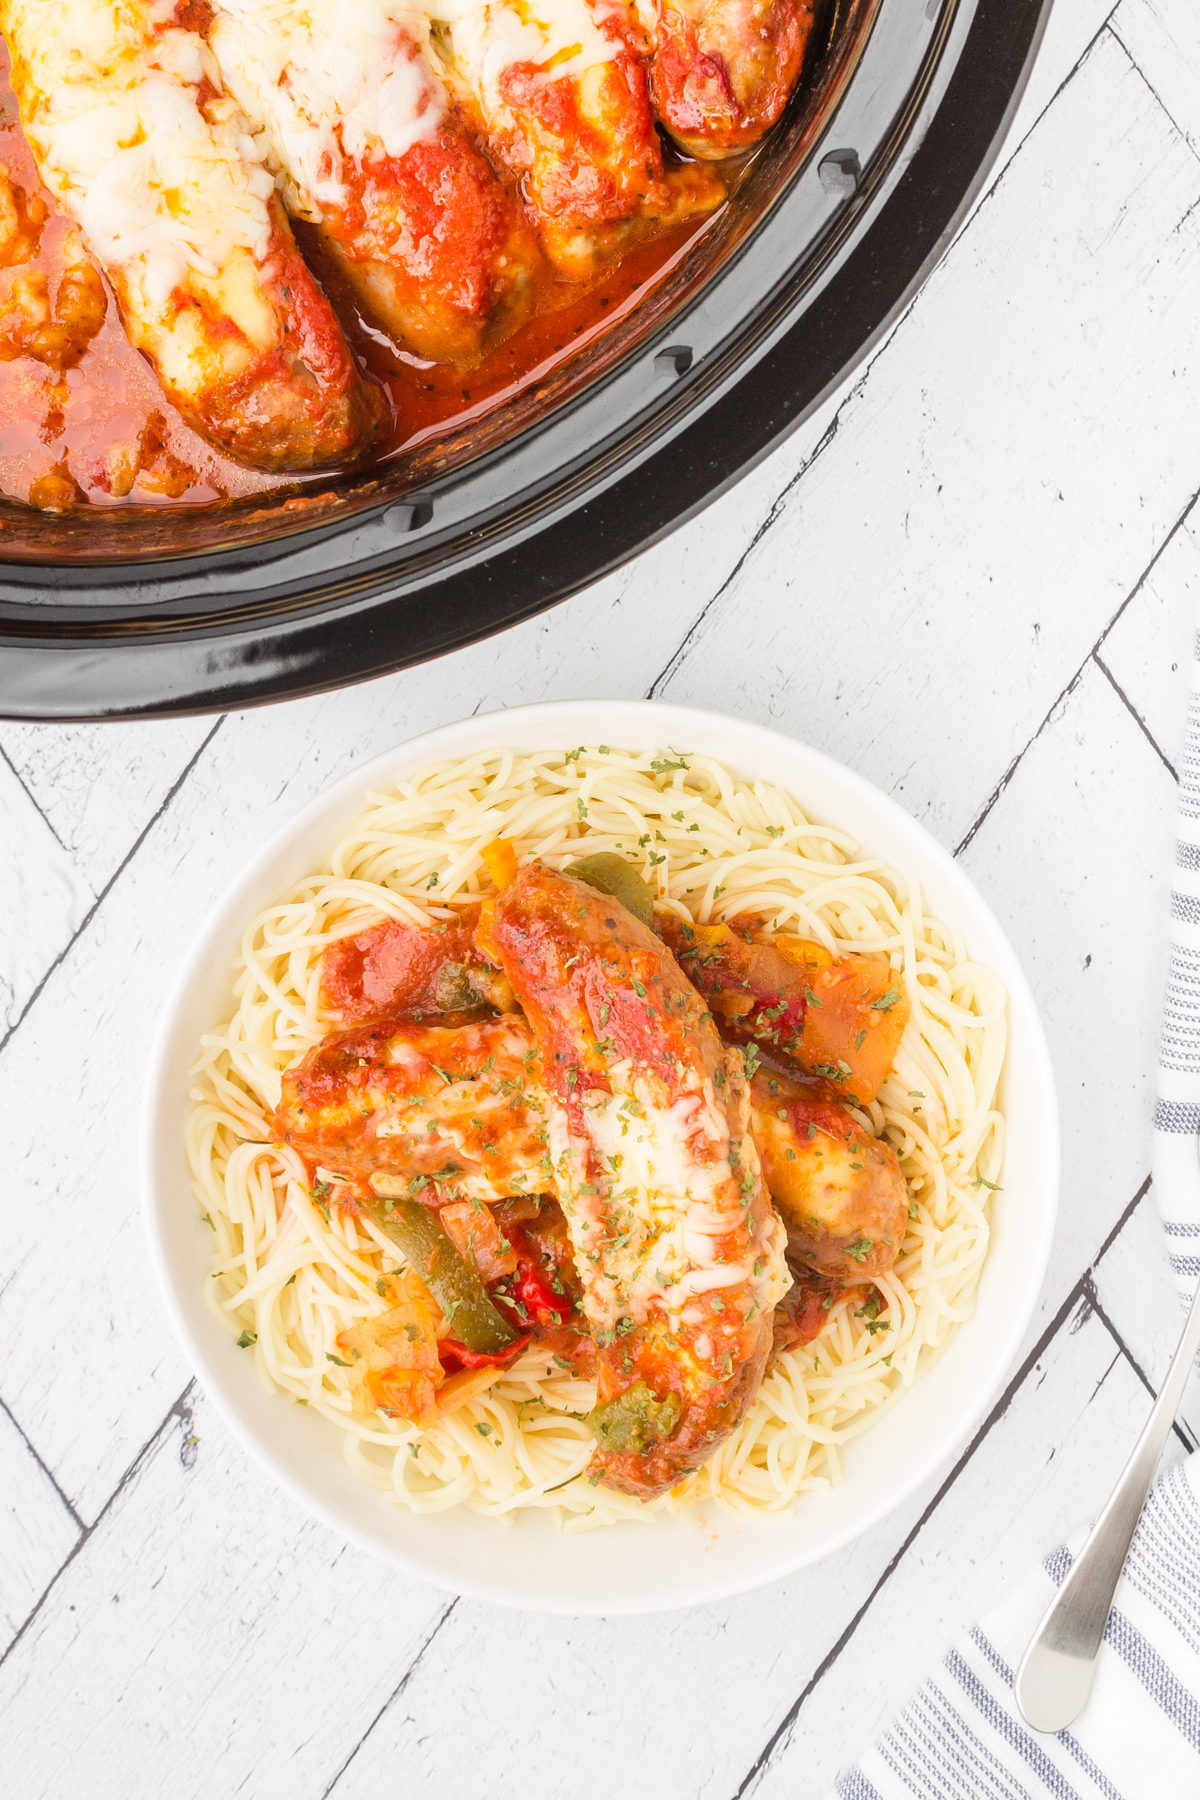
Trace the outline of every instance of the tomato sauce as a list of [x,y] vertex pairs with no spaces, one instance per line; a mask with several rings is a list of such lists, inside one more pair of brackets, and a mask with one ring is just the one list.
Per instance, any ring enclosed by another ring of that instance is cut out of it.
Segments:
[[[127,341],[111,292],[104,321],[74,366],[59,369],[20,351],[19,283],[31,274],[45,276],[52,306],[63,286],[71,224],[58,213],[38,177],[8,78],[9,52],[0,39],[0,161],[11,183],[48,211],[32,259],[0,267],[0,496],[52,510],[68,507],[199,507],[328,478],[328,470],[312,476],[268,475],[247,470],[215,450],[190,429],[166,400],[148,365]],[[391,399],[392,429],[376,453],[378,460],[431,443],[450,425],[480,418],[529,387],[546,382],[559,365],[629,312],[660,282],[714,215],[671,228],[633,251],[588,284],[546,273],[533,318],[473,366],[431,362],[412,355],[363,322],[303,226],[295,234],[307,258],[334,300],[354,352]]]

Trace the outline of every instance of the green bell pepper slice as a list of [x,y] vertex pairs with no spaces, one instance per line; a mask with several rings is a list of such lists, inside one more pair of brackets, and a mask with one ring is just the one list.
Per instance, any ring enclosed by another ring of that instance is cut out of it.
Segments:
[[471,1352],[490,1355],[501,1352],[517,1341],[518,1335],[493,1304],[477,1270],[464,1260],[443,1227],[435,1210],[410,1199],[381,1198],[370,1201],[366,1208],[374,1223],[395,1243],[408,1264],[433,1293],[454,1338]]
[[633,864],[615,852],[600,852],[567,866],[562,872],[615,899],[636,918],[648,926],[653,926],[653,898],[651,889]]
[[670,1392],[664,1400],[658,1400],[646,1382],[640,1379],[628,1389],[603,1405],[595,1408],[588,1416],[587,1423],[600,1447],[607,1452],[640,1454],[656,1441],[669,1437],[676,1428],[683,1411],[682,1402],[676,1393]]

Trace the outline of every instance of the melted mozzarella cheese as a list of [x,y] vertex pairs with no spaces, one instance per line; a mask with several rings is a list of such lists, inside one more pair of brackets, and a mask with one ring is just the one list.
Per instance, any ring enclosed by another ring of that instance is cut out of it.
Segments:
[[418,1027],[387,1042],[388,1078],[367,1087],[363,1118],[368,1119],[374,1160],[385,1165],[369,1176],[372,1190],[382,1196],[402,1197],[413,1192],[413,1178],[435,1181],[446,1197],[488,1201],[545,1190],[544,1093],[528,1072],[529,1033],[511,1017],[468,1027]]
[[426,16],[389,0],[219,0],[210,41],[229,89],[250,116],[273,163],[284,176],[286,197],[292,211],[319,219],[321,206],[343,206],[347,198],[347,164],[368,165],[387,157],[398,158],[437,131],[444,113],[445,93],[421,48],[429,40]]
[[[214,280],[238,249],[262,261],[272,235],[267,205],[274,184],[240,110],[221,94],[218,65],[197,34],[163,25],[163,9],[135,0],[76,0],[58,10],[23,0],[4,0],[0,17],[26,72],[21,88],[22,119],[44,180],[69,215],[79,223],[94,254],[108,269],[124,268],[150,308],[161,308],[190,270]],[[198,89],[205,80],[216,95],[202,112]]]
[[496,0],[481,5],[478,0],[427,0],[430,18],[448,29],[451,53],[450,76],[465,85],[489,118],[506,113],[500,81],[507,69],[518,63],[532,64],[544,81],[579,77],[589,69],[613,60],[622,52],[622,42],[603,28],[606,18],[622,16],[625,9],[613,0]]
[[466,1080],[449,1084],[436,1094],[399,1098],[383,1087],[367,1090],[382,1158],[393,1158],[397,1166],[371,1175],[369,1184],[379,1196],[402,1197],[411,1193],[413,1175],[434,1178],[447,1196],[492,1202],[514,1194],[539,1193],[546,1187],[545,1173],[537,1165],[543,1149],[537,1137],[542,1112],[532,1091],[524,1095],[519,1106],[480,1081]]
[[[628,1062],[609,1068],[610,1092],[592,1091],[581,1101],[588,1145],[571,1140],[565,1112],[551,1106],[550,1147],[571,1225],[590,1320],[606,1330],[624,1316],[641,1323],[654,1313],[695,1325],[700,1320],[690,1303],[699,1295],[743,1285],[761,1312],[773,1307],[790,1284],[783,1258],[784,1234],[778,1220],[769,1209],[736,1259],[721,1254],[719,1242],[746,1230],[747,1212],[743,1196],[760,1188],[757,1153],[748,1134],[732,1141],[724,1112],[717,1103],[711,1081],[664,1107],[656,1098],[656,1084],[638,1076]],[[726,1058],[726,1088],[732,1100],[744,1086],[739,1052]],[[590,1145],[592,1174],[586,1173]]]

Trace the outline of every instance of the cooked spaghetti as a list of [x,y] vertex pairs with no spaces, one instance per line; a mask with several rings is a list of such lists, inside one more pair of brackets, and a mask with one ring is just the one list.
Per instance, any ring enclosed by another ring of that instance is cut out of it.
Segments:
[[[349,1465],[393,1502],[418,1513],[460,1505],[497,1517],[530,1507],[551,1508],[567,1531],[715,1502],[746,1515],[787,1515],[800,1494],[840,1479],[841,1449],[911,1385],[970,1312],[987,1245],[989,1196],[999,1188],[1005,1126],[995,1100],[1005,1054],[1005,994],[996,974],[972,960],[960,933],[925,913],[918,881],[866,854],[845,830],[809,820],[789,794],[767,782],[744,782],[704,755],[656,749],[638,753],[601,745],[555,752],[496,749],[434,763],[368,797],[329,860],[246,925],[228,1022],[203,1038],[186,1138],[195,1195],[216,1242],[205,1294],[213,1317],[254,1362],[263,1388],[315,1409],[340,1428]],[[467,1368],[447,1381],[432,1425],[355,1407],[354,1374],[337,1341],[393,1304],[405,1257],[368,1214],[343,1205],[292,1145],[271,1140],[285,1076],[342,1024],[321,985],[323,953],[386,919],[437,929],[479,903],[492,887],[482,851],[498,839],[512,841],[519,862],[557,870],[595,852],[614,852],[638,867],[653,891],[658,923],[700,926],[753,916],[838,958],[848,952],[879,959],[908,1009],[900,1045],[873,1100],[845,1103],[861,1141],[891,1146],[902,1173],[908,1208],[897,1256],[870,1284],[837,1291],[812,1341],[775,1354],[741,1421],[701,1466],[659,1497],[645,1502],[589,1480],[595,1384],[534,1340],[508,1367]]]

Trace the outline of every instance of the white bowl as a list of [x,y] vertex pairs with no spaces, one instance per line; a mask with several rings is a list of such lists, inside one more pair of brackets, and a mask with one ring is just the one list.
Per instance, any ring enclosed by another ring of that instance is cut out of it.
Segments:
[[[414,1576],[487,1601],[564,1614],[634,1614],[700,1604],[748,1590],[812,1564],[871,1529],[952,1458],[985,1413],[1005,1378],[1035,1307],[1050,1247],[1058,1191],[1059,1137],[1052,1069],[1033,997],[1008,941],[973,885],[947,852],[889,798],[823,754],[767,729],[704,711],[649,702],[552,702],[474,718],[425,734],[365,764],[327,790],[270,841],[218,904],[189,956],[169,1003],[153,1056],[145,1119],[145,1202],[150,1245],[173,1323],[207,1392],[241,1442],[292,1496],[337,1532]],[[460,756],[496,743],[539,749],[599,740],[629,747],[677,745],[717,757],[743,777],[768,779],[791,791],[808,815],[852,831],[868,850],[919,876],[929,911],[964,931],[971,953],[997,971],[1007,986],[1009,1041],[1001,1094],[1008,1127],[1003,1194],[994,1204],[992,1240],[973,1313],[929,1372],[844,1453],[844,1480],[835,1489],[806,1495],[792,1518],[759,1522],[706,1505],[700,1517],[562,1536],[545,1516],[529,1512],[511,1526],[461,1510],[418,1517],[390,1505],[347,1469],[338,1430],[319,1416],[262,1393],[251,1367],[209,1316],[201,1296],[212,1243],[191,1196],[183,1145],[190,1068],[200,1034],[228,1013],[232,965],[246,921],[323,860],[367,793],[438,757]]]

